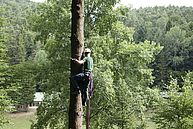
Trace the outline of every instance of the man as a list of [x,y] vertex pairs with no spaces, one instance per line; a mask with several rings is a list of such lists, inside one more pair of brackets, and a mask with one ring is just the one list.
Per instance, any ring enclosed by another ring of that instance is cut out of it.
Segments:
[[76,75],[72,77],[71,76],[71,80],[73,84],[77,90],[78,91],[80,90],[82,94],[82,101],[83,105],[86,105],[86,102],[88,98],[88,86],[90,90],[89,93],[90,91],[90,97],[92,93],[93,83],[92,75],[93,67],[93,60],[91,56],[91,50],[88,48],[87,47],[84,51],[85,56],[82,60],[72,59],[74,61],[79,64],[83,64],[83,72]]
[[83,60],[71,59],[74,61],[80,64],[84,64],[84,72],[92,72],[93,68],[93,60],[91,56],[91,50],[88,48],[87,47],[84,51],[85,57],[84,56]]

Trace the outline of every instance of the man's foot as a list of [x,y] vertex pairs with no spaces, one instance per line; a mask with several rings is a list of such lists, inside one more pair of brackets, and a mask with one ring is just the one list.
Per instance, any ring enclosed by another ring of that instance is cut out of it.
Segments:
[[86,102],[83,102],[82,104],[83,106],[87,106]]

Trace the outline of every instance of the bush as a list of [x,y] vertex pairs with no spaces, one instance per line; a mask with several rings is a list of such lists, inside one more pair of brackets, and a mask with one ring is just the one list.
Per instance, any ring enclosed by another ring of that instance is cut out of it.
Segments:
[[[179,87],[177,83],[177,80],[173,79],[171,82],[169,86],[169,90],[170,89],[168,93],[169,97],[168,99],[161,99],[155,112],[155,116],[153,117],[153,121],[157,124],[159,129],[192,129],[193,127],[193,99],[192,82],[191,80],[193,73],[188,73],[184,80],[184,83],[182,88]],[[178,92],[181,91],[183,92]]]

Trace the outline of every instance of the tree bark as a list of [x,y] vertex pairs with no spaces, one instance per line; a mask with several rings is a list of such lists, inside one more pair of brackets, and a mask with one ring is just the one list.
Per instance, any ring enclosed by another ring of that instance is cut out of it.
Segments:
[[[72,16],[71,23],[72,21],[71,28],[71,57],[80,60],[81,58],[84,46],[84,0],[72,0]],[[70,85],[70,96],[69,115],[69,129],[82,129],[82,123],[83,111],[82,104],[81,93],[77,93],[77,92],[71,82]],[[72,61],[71,62],[71,76],[73,76],[81,72],[81,65],[78,64]]]

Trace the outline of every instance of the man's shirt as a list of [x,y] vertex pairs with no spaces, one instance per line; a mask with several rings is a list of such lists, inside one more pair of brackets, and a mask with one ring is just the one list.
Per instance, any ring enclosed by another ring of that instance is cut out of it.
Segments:
[[84,64],[84,70],[87,71],[92,72],[93,68],[93,61],[92,57],[85,57],[83,58]]

